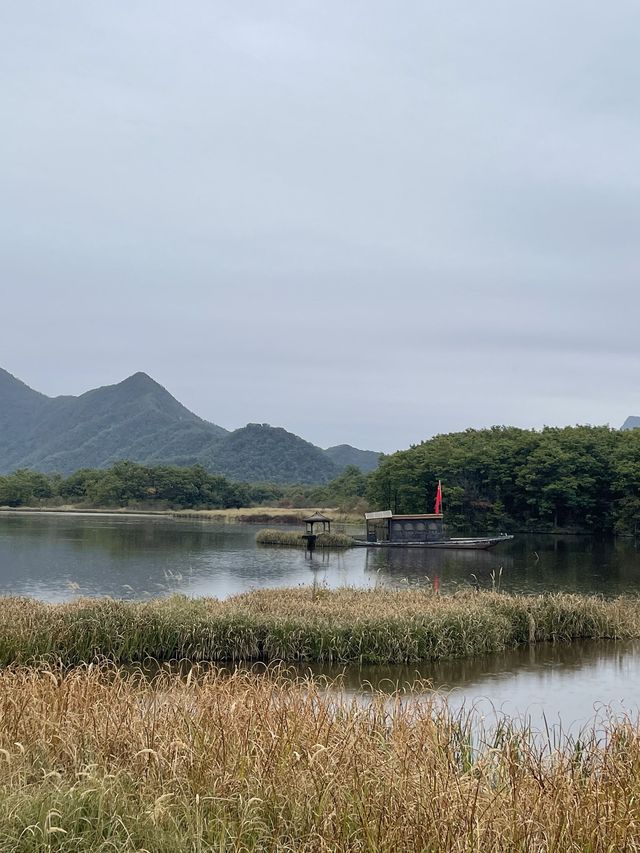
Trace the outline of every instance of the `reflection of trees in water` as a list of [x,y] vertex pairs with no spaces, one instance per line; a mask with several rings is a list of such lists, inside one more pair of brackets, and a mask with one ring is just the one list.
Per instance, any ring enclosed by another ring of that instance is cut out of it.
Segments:
[[245,546],[255,535],[252,530],[242,530],[238,524],[229,529],[213,525],[209,522],[184,522],[176,520],[144,519],[119,519],[91,516],[74,517],[48,516],[43,515],[38,517],[18,516],[9,516],[7,528],[12,535],[29,537],[40,544],[44,541],[49,542],[53,550],[60,543],[79,551],[99,549],[114,557],[124,557],[135,554],[201,552],[211,550],[225,550],[242,542]]
[[366,553],[365,564],[367,572],[396,580],[406,579],[416,583],[424,582],[427,578],[431,581],[438,577],[446,581],[465,585],[473,583],[473,576],[489,580],[492,570],[498,574],[500,567],[512,568],[514,559],[508,555],[501,555],[492,551],[472,551],[468,550],[452,551],[434,549],[368,548]]
[[429,682],[435,688],[453,688],[467,686],[484,679],[496,676],[507,679],[517,672],[537,681],[546,681],[551,670],[580,670],[582,677],[589,678],[588,670],[604,665],[617,668],[627,665],[623,661],[637,655],[640,650],[640,643],[636,641],[611,641],[603,640],[553,644],[545,643],[508,650],[492,655],[407,665],[346,666],[314,665],[299,665],[295,670],[302,675],[309,672],[332,679],[340,678],[346,690],[359,691],[370,687],[390,692],[399,689],[407,690],[420,681]]
[[[73,581],[105,572],[136,573],[143,570],[155,575],[168,565],[182,571],[199,564],[202,576],[211,575],[209,555],[225,561],[225,571],[238,578],[255,577],[263,586],[282,576],[278,569],[304,562],[304,551],[277,548],[267,553],[257,553],[254,546],[256,526],[237,524],[223,526],[205,521],[94,516],[0,515],[0,564],[5,581],[10,578],[52,576],[53,566],[64,575],[73,562]],[[438,578],[443,592],[476,584],[482,589],[492,588],[492,572],[497,577],[502,566],[501,588],[506,591],[531,593],[565,590],[609,595],[640,590],[640,552],[631,540],[612,540],[575,536],[517,535],[514,541],[490,551],[441,551],[436,549],[372,548],[344,552],[316,550],[307,567],[322,570],[331,583],[342,582],[341,572],[352,571],[353,581],[393,586],[424,585]],[[313,573],[309,573],[308,582],[313,582]]]
[[410,583],[424,583],[426,577],[432,582],[437,576],[445,589],[478,584],[481,589],[492,588],[494,572],[497,581],[501,567],[500,586],[505,591],[532,593],[563,591],[614,595],[624,592],[637,592],[640,586],[640,552],[631,540],[596,539],[586,536],[523,535],[517,535],[513,542],[489,551],[440,551],[436,549],[368,549],[365,564],[368,572],[396,583],[405,579]]
[[138,525],[125,525],[112,528],[86,528],[79,539],[74,541],[78,548],[101,548],[113,556],[124,556],[143,552],[148,554],[155,552],[182,554],[186,551],[203,551],[222,548],[229,545],[228,540],[223,544],[223,535],[212,531],[174,528],[154,523]]

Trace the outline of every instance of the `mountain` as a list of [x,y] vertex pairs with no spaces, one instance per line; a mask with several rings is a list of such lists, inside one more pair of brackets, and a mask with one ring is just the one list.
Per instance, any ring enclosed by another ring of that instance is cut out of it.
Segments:
[[78,397],[68,396],[49,398],[34,391],[3,370],[0,379],[0,403],[2,434],[0,438],[0,470],[6,471],[24,467],[67,474],[82,467],[106,467],[116,461],[125,458],[143,463],[166,462],[177,464],[193,464],[198,461],[202,451],[228,433],[225,429],[201,419],[184,407],[160,385],[144,373],[137,373],[117,384],[92,390]]
[[640,428],[640,417],[634,416],[629,416],[621,427],[621,430],[626,430]]
[[374,470],[378,467],[380,456],[379,452],[363,450],[353,447],[347,444],[343,444],[327,448],[324,452],[327,457],[342,471],[347,467],[353,465],[359,468],[364,474]]
[[264,424],[251,423],[226,436],[214,450],[211,466],[214,470],[234,480],[282,483],[325,483],[339,474],[340,470],[325,454],[320,448],[283,429]]
[[201,465],[235,480],[313,483],[324,483],[336,476],[360,453],[363,461],[369,461],[369,452],[350,448],[351,456],[331,453],[339,448],[324,451],[286,430],[265,424],[251,424],[232,432],[200,418],[181,404],[162,386],[145,373],[136,373],[119,383],[94,389],[79,396],[48,397],[34,390],[6,371],[0,369],[0,472],[9,472],[22,467],[67,475],[80,468],[104,468],[123,458],[145,464]]
[[0,460],[5,461],[10,465],[10,461],[17,456],[21,456],[23,448],[22,443],[24,436],[41,415],[50,401],[46,396],[35,391],[6,371],[0,368]]

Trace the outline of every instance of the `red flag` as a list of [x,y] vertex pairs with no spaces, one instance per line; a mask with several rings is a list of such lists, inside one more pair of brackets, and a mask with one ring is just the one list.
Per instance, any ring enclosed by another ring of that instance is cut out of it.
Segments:
[[438,514],[442,512],[442,491],[441,482],[439,479],[437,490],[435,504],[434,513]]

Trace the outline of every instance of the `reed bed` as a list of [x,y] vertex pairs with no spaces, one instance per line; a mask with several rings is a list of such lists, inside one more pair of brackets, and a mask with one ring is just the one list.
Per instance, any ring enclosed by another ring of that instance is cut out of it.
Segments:
[[[267,528],[259,531],[256,535],[256,543],[266,545],[291,546],[301,548],[306,548],[306,541],[300,531],[285,531]],[[354,541],[352,537],[339,533],[329,533],[325,532],[317,535],[315,542],[315,548],[349,548],[354,546]]]
[[271,507],[257,506],[251,507],[205,510],[173,510],[170,514],[176,517],[221,521],[228,523],[239,522],[249,523],[294,524],[303,522],[305,518],[314,512],[320,512],[328,517],[332,522],[362,524],[364,516],[352,513],[344,512],[334,508],[317,508]]
[[363,520],[362,514],[346,512],[333,508],[300,508],[266,507],[260,506],[252,507],[217,509],[163,509],[131,506],[127,507],[89,507],[70,504],[61,504],[56,506],[16,507],[0,506],[0,513],[13,514],[31,514],[60,513],[85,515],[89,514],[124,515],[158,515],[185,519],[204,520],[221,523],[294,524],[302,523],[306,517],[315,512],[320,512],[330,518],[332,522],[339,523],[362,524]]
[[366,705],[349,700],[333,685],[297,680],[285,671],[247,672],[193,671],[183,678],[162,671],[151,680],[105,664],[71,670],[15,668],[0,672],[0,851],[23,853],[106,851],[169,853],[204,851],[400,851],[537,851],[635,851],[640,849],[640,728],[629,719],[607,721],[605,730],[592,730],[556,745],[517,724],[505,722],[484,733],[473,713],[451,712],[438,698],[372,695]]
[[339,589],[303,587],[288,589],[259,590],[224,600],[178,596],[144,602],[107,599],[85,599],[53,605],[26,598],[0,598],[0,665],[48,660],[71,665],[106,659],[118,663],[142,662],[148,658],[163,661],[182,659],[192,661],[314,661],[321,662],[406,663],[491,653],[528,643],[569,641],[577,639],[624,639],[640,637],[640,600],[631,596],[612,599],[566,594],[522,596],[493,592],[439,596],[425,590]]

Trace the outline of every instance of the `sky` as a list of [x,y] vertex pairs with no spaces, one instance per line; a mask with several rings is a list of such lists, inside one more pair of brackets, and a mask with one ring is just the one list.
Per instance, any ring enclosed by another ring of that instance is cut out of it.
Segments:
[[640,4],[635,0],[482,0],[386,0],[245,0],[129,0],[125,2],[24,0],[0,4],[0,366],[47,395],[76,394],[144,370],[194,412],[229,429],[261,421],[286,428],[321,446],[343,443],[390,452],[442,432],[501,424],[529,427],[582,423],[620,425],[629,414],[640,414]]

